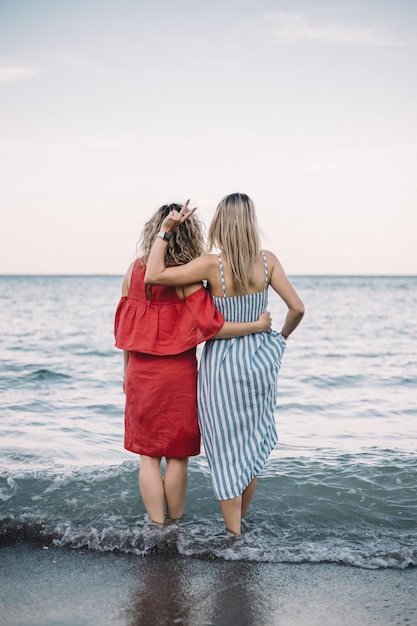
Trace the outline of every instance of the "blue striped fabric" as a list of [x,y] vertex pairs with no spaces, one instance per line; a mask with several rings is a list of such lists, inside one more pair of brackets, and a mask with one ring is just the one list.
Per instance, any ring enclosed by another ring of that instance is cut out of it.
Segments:
[[[276,403],[278,374],[286,344],[284,338],[274,330],[269,333],[260,333],[232,339],[207,341],[200,361],[198,393],[199,422],[205,451],[212,476],[214,490],[219,501],[238,497],[262,468],[278,440],[274,415]],[[226,320],[235,322],[254,321],[267,309],[267,290],[258,293],[234,297],[213,297],[215,305],[224,315]]]

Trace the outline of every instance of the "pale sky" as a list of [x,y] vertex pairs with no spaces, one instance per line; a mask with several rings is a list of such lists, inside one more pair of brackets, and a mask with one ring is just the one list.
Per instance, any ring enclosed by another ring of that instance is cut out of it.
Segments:
[[255,202],[266,248],[276,252],[288,274],[417,274],[417,2],[409,0],[336,1],[260,0],[0,0],[0,274],[123,273],[131,261],[143,224],[162,203],[192,200],[206,226],[222,196],[237,191],[249,194]]

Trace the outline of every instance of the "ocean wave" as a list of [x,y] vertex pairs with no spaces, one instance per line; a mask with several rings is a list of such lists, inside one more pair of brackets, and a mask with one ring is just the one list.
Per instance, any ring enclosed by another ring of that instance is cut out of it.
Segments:
[[387,451],[370,450],[360,455],[338,454],[329,450],[319,458],[301,457],[282,458],[269,462],[262,474],[255,497],[244,525],[244,536],[237,540],[224,532],[220,512],[212,491],[207,464],[203,457],[190,462],[189,486],[186,516],[180,524],[159,528],[148,524],[137,486],[137,461],[128,461],[119,465],[82,467],[49,466],[0,471],[0,498],[2,502],[2,520],[0,524],[0,542],[4,544],[24,540],[35,540],[62,547],[80,548],[104,552],[122,552],[145,556],[155,551],[173,551],[186,556],[213,559],[267,561],[287,563],[336,563],[371,568],[403,568],[416,565],[415,525],[417,520],[416,463],[413,456]]
[[9,369],[6,375],[2,374],[0,377],[0,388],[4,389],[17,388],[29,389],[41,383],[51,383],[62,382],[70,379],[70,376],[61,372],[43,368],[37,369],[33,371],[27,371],[27,366],[25,366],[22,374],[22,368],[16,367],[14,369],[16,374],[12,376]]
[[0,529],[0,547],[25,542],[35,542],[45,547],[80,549],[103,553],[121,553],[146,557],[153,554],[180,555],[195,558],[215,560],[261,562],[295,564],[308,563],[312,564],[331,563],[367,569],[404,569],[417,566],[417,550],[413,544],[413,538],[365,536],[350,540],[345,537],[297,538],[284,533],[279,545],[274,544],[258,530],[249,530],[240,537],[222,530],[220,526],[200,522],[188,523],[174,523],[162,527],[144,522],[129,528],[107,527],[103,528],[85,527],[68,522],[53,526],[41,521],[20,521],[9,519],[2,522]]
[[[395,451],[371,449],[360,454],[341,454],[327,449],[313,455],[306,451],[304,456],[283,456],[271,459],[261,473],[251,516],[257,523],[264,518],[273,526],[296,529],[299,524],[318,529],[368,525],[380,528],[406,530],[415,527],[417,519],[417,463],[413,454],[399,453]],[[19,517],[22,512],[35,518],[44,517],[55,520],[78,518],[81,523],[88,524],[99,518],[105,523],[112,523],[115,515],[128,522],[143,510],[137,487],[137,460],[127,461],[117,465],[74,467],[62,465],[41,465],[34,469],[30,455],[23,455],[21,461],[29,466],[0,469],[0,498],[4,504],[3,516]],[[190,461],[189,474],[188,509],[192,515],[196,510],[209,517],[217,510],[205,457]]]
[[310,384],[317,387],[323,387],[327,388],[332,387],[345,387],[349,388],[366,385],[369,382],[368,377],[363,375],[344,375],[338,376],[325,375],[321,376],[310,376],[302,378],[301,381],[304,383]]
[[65,379],[69,379],[70,377],[69,375],[59,372],[47,369],[39,369],[24,376],[22,376],[22,380],[30,381],[34,382],[43,381],[52,381]]

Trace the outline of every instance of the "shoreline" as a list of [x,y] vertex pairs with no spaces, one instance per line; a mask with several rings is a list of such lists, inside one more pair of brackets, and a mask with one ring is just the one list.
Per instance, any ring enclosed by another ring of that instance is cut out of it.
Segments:
[[417,623],[417,568],[369,570],[334,564],[282,564],[241,561],[214,561],[172,554],[154,554],[145,557],[48,547],[32,543],[19,543],[0,547],[0,623],[9,626],[108,626],[118,626],[184,624],[191,626],[347,626],[352,624],[383,626]]

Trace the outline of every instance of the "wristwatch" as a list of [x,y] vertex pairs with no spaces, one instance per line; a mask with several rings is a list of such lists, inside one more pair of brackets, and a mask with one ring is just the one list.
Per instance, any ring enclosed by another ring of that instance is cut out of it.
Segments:
[[157,233],[157,237],[159,237],[163,239],[164,241],[168,242],[171,238],[171,234],[165,231],[160,231]]

